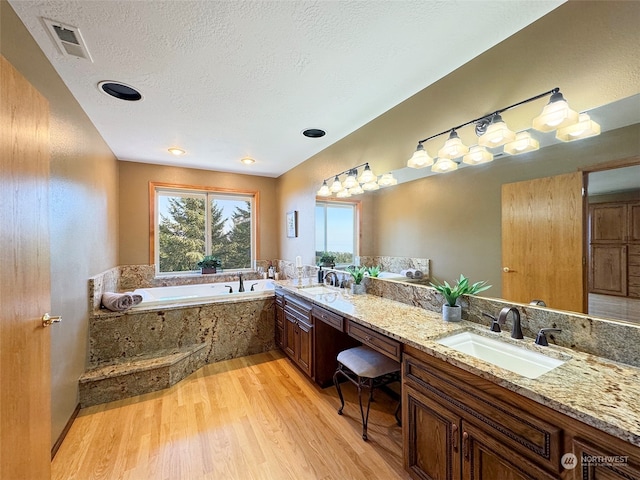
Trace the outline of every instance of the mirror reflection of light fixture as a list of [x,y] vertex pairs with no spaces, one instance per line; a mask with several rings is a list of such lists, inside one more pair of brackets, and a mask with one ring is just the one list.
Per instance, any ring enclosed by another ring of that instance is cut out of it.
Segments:
[[186,153],[185,150],[182,149],[177,147],[170,147],[169,149],[168,147],[168,152],[176,156],[181,156],[185,154]]
[[247,165],[251,165],[251,164],[255,163],[255,160],[253,158],[249,157],[245,157],[240,160],[243,164]]
[[562,141],[568,142],[590,137],[595,136],[600,134],[600,125],[592,120],[588,114],[583,113],[579,115],[578,123],[563,128],[559,128],[556,133],[556,138]]
[[436,173],[444,173],[456,170],[458,169],[458,163],[453,160],[445,158],[438,158],[434,165],[432,166],[431,170]]
[[408,160],[407,165],[408,167],[417,169],[427,167],[433,165],[434,161],[428,154],[423,145],[420,142],[417,146],[416,150],[410,159]]
[[494,114],[484,134],[479,137],[478,142],[479,145],[492,148],[501,146],[515,139],[516,133],[509,129],[505,122],[503,120],[500,114]]
[[524,131],[517,133],[515,138],[512,142],[508,143],[504,146],[504,151],[512,155],[516,155],[540,149],[539,148],[539,142],[531,136],[529,132]]
[[339,179],[339,178],[336,174],[334,181],[330,187],[330,191],[333,193],[337,193],[343,190],[343,186]]
[[468,153],[469,149],[466,145],[464,145],[455,130],[451,130],[450,136],[443,146],[438,152],[438,158],[454,159],[462,156],[467,153]]
[[493,160],[493,156],[485,147],[478,145],[474,145],[470,150],[468,154],[464,155],[463,159],[463,163],[470,165],[477,165],[490,162]]
[[[364,163],[355,167],[345,170],[331,177],[324,179],[321,187],[317,192],[317,196],[326,197],[336,194],[337,198],[347,198],[353,195],[358,195],[363,193],[377,190],[381,187],[396,185],[397,181],[390,172],[380,176],[380,178],[375,174],[368,163]],[[358,176],[358,168],[364,167],[360,176]],[[346,178],[341,182],[340,177],[346,174]],[[333,179],[331,186],[327,183]]]
[[331,192],[327,183],[325,179],[320,189],[316,192],[317,196],[326,197],[331,195]]

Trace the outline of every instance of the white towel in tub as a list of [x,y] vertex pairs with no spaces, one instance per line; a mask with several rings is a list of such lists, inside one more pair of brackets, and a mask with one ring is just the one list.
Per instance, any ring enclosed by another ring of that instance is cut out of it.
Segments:
[[125,294],[132,296],[133,306],[140,304],[143,300],[143,296],[132,292],[125,292]]
[[400,274],[408,278],[414,278],[415,269],[403,269],[405,270],[401,270]]
[[424,275],[422,271],[418,270],[415,270],[413,273],[413,277],[414,279],[418,279],[423,278]]
[[115,293],[111,292],[103,293],[101,300],[102,305],[107,309],[112,311],[119,312],[126,311],[134,305],[134,301],[132,295],[128,294]]

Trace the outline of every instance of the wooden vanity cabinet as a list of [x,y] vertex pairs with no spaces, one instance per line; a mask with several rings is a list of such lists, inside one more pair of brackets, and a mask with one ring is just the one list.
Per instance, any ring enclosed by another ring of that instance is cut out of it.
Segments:
[[313,378],[313,323],[311,315],[311,304],[298,297],[284,294],[284,326],[283,349],[288,356],[299,366],[306,375]]
[[[499,386],[494,383],[405,345],[403,360],[403,445],[405,469],[417,480],[496,480],[543,480],[552,479],[575,480],[621,479],[631,480],[640,479],[640,452],[639,448]],[[583,467],[579,459],[575,469],[564,469],[560,459],[566,453],[572,453],[580,459],[584,455],[627,456],[628,462],[620,465]]]
[[277,347],[284,349],[284,305],[284,291],[276,289],[275,292],[275,342]]

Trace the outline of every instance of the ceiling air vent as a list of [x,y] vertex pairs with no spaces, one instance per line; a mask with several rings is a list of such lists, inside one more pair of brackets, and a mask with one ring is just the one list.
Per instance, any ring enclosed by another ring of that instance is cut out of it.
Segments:
[[42,18],[42,20],[50,34],[53,40],[63,55],[83,58],[93,62],[79,29],[75,27],[53,20]]

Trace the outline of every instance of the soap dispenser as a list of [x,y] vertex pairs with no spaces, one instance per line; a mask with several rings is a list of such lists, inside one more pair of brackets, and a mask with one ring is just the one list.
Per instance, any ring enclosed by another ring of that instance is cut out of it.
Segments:
[[318,272],[318,283],[320,283],[320,284],[324,283],[324,273],[326,273],[322,270],[322,266],[320,266]]

